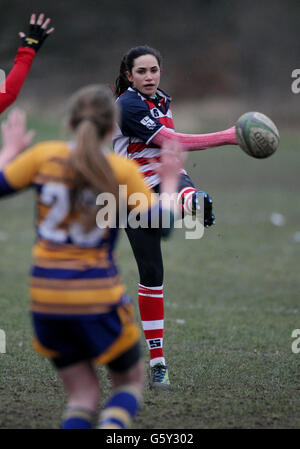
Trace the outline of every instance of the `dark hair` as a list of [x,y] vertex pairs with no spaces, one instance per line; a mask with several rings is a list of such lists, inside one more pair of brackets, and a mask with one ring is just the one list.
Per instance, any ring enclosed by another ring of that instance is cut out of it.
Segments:
[[138,46],[130,49],[123,57],[121,61],[119,76],[116,80],[115,85],[115,93],[116,97],[120,96],[124,92],[131,86],[131,84],[128,79],[126,75],[126,71],[132,73],[132,69],[134,64],[134,60],[139,57],[145,55],[149,54],[154,56],[157,60],[160,68],[162,63],[162,59],[161,55],[159,51],[146,45],[142,46]]

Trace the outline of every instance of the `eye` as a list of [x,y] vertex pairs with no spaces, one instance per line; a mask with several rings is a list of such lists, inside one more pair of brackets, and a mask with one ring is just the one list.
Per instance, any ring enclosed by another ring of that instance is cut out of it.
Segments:
[[158,72],[159,68],[157,67],[153,67],[151,70],[152,73],[154,73]]
[[145,69],[139,69],[138,68],[137,73],[142,74],[146,73],[145,72]]

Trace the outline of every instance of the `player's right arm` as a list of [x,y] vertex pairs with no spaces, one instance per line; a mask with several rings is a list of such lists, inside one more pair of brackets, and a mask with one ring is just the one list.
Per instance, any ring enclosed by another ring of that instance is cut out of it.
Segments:
[[32,14],[30,20],[30,25],[28,35],[22,32],[18,33],[22,43],[18,50],[14,63],[14,65],[5,82],[5,90],[0,88],[0,114],[15,101],[30,70],[34,57],[46,38],[54,31],[54,28],[47,29],[50,22],[49,18],[44,21],[44,14],[40,14],[37,20],[35,14]]

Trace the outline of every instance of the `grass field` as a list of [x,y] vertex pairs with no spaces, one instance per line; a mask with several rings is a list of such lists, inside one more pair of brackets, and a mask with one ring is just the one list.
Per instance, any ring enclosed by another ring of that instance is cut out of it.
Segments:
[[[299,170],[300,136],[282,133],[280,150],[269,160],[255,160],[232,148],[222,148],[191,154],[186,165],[193,181],[213,197],[217,224],[206,232],[201,240],[185,240],[184,230],[176,230],[172,240],[166,241],[163,246],[165,265],[165,349],[173,390],[166,392],[150,391],[146,382],[144,404],[134,424],[134,428],[143,429],[262,428],[299,428],[300,392],[299,371],[300,353],[294,354],[291,349],[293,329],[300,329],[299,297],[300,293],[299,268],[300,244],[293,236],[300,230],[299,189],[300,185]],[[31,258],[31,247],[34,240],[32,194],[29,192],[1,201],[0,242],[1,247],[0,260],[0,328],[6,332],[7,352],[0,355],[0,428],[57,428],[64,405],[65,396],[49,363],[34,352],[31,346],[31,327],[28,306],[27,282]],[[138,279],[136,265],[126,238],[122,235],[118,248],[118,252],[122,275],[129,292],[137,303],[136,283]],[[31,122],[37,129],[37,139],[56,138],[57,123]],[[273,212],[283,214],[285,225],[276,226],[269,221]],[[103,378],[103,400],[108,397],[110,386],[104,375],[104,368],[99,368],[99,373]],[[144,344],[146,369],[148,373],[148,355]]]

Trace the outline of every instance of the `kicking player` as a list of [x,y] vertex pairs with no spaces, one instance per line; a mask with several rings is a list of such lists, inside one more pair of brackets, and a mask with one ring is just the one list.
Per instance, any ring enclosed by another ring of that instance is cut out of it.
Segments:
[[[225,145],[233,145],[237,144],[234,127],[218,133],[193,135],[174,132],[174,125],[170,106],[171,98],[159,88],[161,69],[161,54],[156,50],[147,46],[131,48],[122,60],[119,75],[116,81],[116,93],[121,110],[119,125],[113,137],[113,143],[115,152],[136,161],[138,164],[147,184],[157,192],[160,190],[160,178],[154,167],[153,162],[160,165],[161,148],[165,140],[176,138],[185,151],[190,151]],[[154,387],[168,388],[170,384],[167,367],[163,351],[164,308],[163,293],[163,263],[161,249],[161,234],[155,230],[135,229],[127,228],[126,231],[137,262],[140,279],[138,287],[138,297],[140,314],[145,337],[149,348],[151,373],[150,385]],[[204,201],[204,226],[211,226],[214,222],[214,216],[212,212],[212,200],[205,192],[197,190],[182,166],[180,170],[180,178],[178,186],[178,200],[181,206],[183,214],[194,214],[200,203]]]
[[[94,364],[101,363],[108,367],[114,391],[102,411],[97,428],[108,429],[128,428],[138,409],[143,390],[143,366],[139,341],[139,329],[135,321],[133,305],[121,280],[114,256],[114,251],[118,229],[112,225],[116,215],[114,205],[125,200],[118,195],[120,185],[127,187],[127,198],[139,192],[144,195],[139,210],[139,214],[147,213],[162,218],[164,213],[173,215],[172,207],[168,204],[161,208],[155,195],[151,194],[135,163],[113,153],[107,154],[105,148],[111,137],[115,123],[117,106],[110,90],[101,86],[88,86],[75,94],[71,100],[69,122],[75,134],[73,142],[53,141],[39,143],[21,154],[0,171],[0,195],[7,195],[30,186],[35,189],[37,196],[37,217],[36,221],[37,241],[34,247],[34,260],[30,282],[32,320],[35,335],[34,346],[39,353],[50,358],[62,381],[69,400],[60,426],[65,429],[91,428],[94,422],[99,398],[99,383]],[[179,167],[182,163],[180,149],[170,142],[171,149],[164,151],[161,173],[163,191],[170,194],[176,191]],[[9,153],[16,145],[21,150],[24,143],[22,119],[18,115],[10,126],[6,125],[2,153]],[[105,206],[105,212],[112,220],[111,224],[103,223],[95,206],[98,193],[105,193],[105,202],[109,194],[109,207]]]
[[31,14],[29,30],[27,34],[20,32],[19,36],[21,39],[21,45],[18,49],[13,68],[8,75],[6,81],[0,88],[0,114],[15,101],[29,72],[34,58],[37,52],[45,40],[54,30],[54,28],[47,29],[52,19],[48,18],[44,21],[45,15],[41,13],[37,19],[35,14]]

